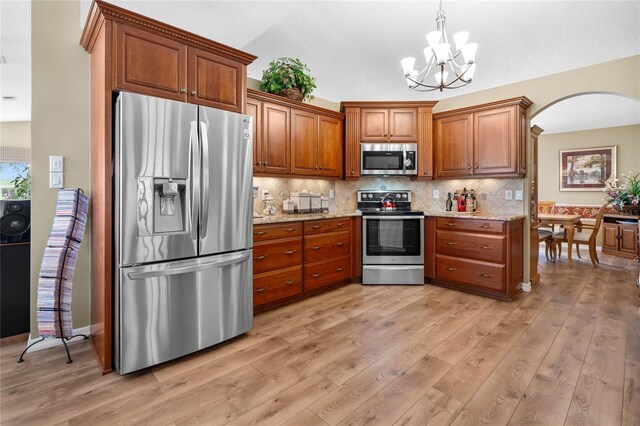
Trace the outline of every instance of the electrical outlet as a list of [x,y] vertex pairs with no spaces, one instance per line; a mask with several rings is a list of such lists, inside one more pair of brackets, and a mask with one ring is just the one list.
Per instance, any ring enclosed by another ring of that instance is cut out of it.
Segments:
[[512,200],[513,198],[513,191],[511,190],[505,190],[505,200]]
[[523,199],[523,191],[521,190],[516,190],[515,193],[515,199],[518,200],[522,201]]
[[432,198],[435,199],[439,199],[439,191],[438,189],[434,189],[432,192]]
[[262,199],[263,201],[269,198],[270,197],[269,190],[265,189],[263,190],[262,191]]
[[329,192],[329,199],[334,199],[335,197],[335,191],[334,189],[330,189]]

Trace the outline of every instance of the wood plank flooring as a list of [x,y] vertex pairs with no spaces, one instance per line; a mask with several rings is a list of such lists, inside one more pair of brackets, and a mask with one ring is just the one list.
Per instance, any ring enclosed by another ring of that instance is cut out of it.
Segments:
[[636,262],[601,255],[602,264],[594,269],[588,261],[575,260],[575,269],[569,270],[564,259],[554,264],[540,260],[541,283],[509,304],[429,285],[420,287],[364,286],[354,284],[256,316],[254,329],[244,336],[190,356],[123,377],[114,373],[101,377],[87,342],[70,343],[75,362],[67,366],[62,348],[53,348],[29,354],[21,365],[15,362],[24,345],[14,344],[0,348],[0,420],[1,424],[86,425],[138,424],[161,425],[244,425],[255,424],[296,426],[357,425],[524,425],[640,425],[640,298],[634,284],[640,265]]

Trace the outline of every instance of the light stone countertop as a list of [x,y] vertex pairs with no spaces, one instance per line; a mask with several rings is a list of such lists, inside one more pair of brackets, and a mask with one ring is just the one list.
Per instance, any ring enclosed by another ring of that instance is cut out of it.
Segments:
[[466,214],[461,214],[453,212],[425,212],[425,216],[437,217],[456,218],[468,219],[485,220],[493,220],[510,221],[514,221],[526,218],[526,215],[522,214],[508,214],[490,213]]

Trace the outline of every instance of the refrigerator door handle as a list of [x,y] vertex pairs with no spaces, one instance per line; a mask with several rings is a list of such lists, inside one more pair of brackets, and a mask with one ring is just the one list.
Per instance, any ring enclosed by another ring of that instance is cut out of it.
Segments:
[[199,167],[196,166],[199,164],[199,156],[197,126],[197,122],[192,120],[191,124],[189,144],[190,144],[191,156],[190,170],[191,178],[191,227],[190,234],[192,239],[195,240],[198,238],[198,211],[200,187]]
[[207,263],[172,268],[170,267],[166,269],[141,272],[129,272],[127,275],[130,280],[139,280],[163,276],[167,276],[198,272],[244,262],[251,256],[252,250],[242,252],[228,254],[218,256],[219,260]]
[[202,153],[203,156],[202,161],[202,214],[200,234],[200,238],[203,238],[207,236],[210,197],[209,194],[209,147],[206,123],[200,121],[201,129]]

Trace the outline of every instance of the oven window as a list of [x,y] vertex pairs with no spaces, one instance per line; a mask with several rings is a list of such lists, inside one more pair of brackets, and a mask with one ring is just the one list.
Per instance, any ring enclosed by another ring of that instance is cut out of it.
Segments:
[[401,151],[365,151],[363,154],[363,170],[403,170],[403,161],[404,153]]
[[421,233],[420,219],[371,219],[367,218],[366,225],[367,247],[365,248],[367,256],[419,256],[421,253],[420,241]]

